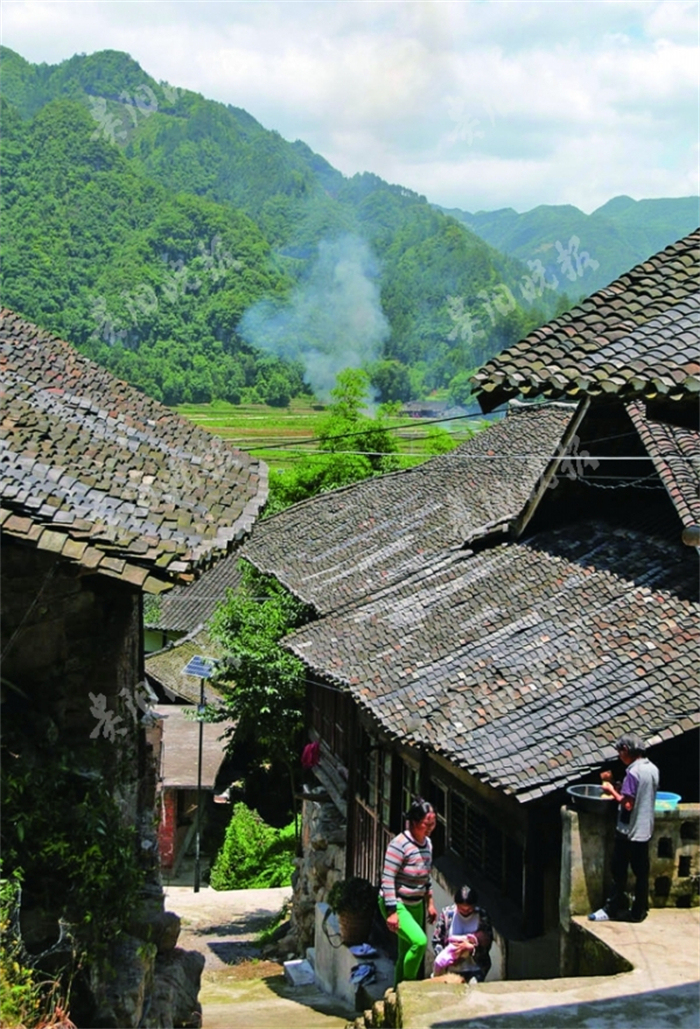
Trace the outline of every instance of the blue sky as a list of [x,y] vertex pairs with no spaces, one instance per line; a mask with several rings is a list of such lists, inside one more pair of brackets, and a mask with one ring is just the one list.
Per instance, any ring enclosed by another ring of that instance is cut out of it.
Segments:
[[33,62],[57,63],[77,53],[111,48],[127,51],[155,78],[243,108],[288,140],[302,139],[347,175],[367,170],[426,195],[431,201],[472,211],[511,206],[522,212],[542,203],[573,204],[588,212],[622,192],[635,198],[690,195],[698,193],[699,0],[461,0],[449,2],[279,0],[178,2],[143,0],[0,0],[2,42]]

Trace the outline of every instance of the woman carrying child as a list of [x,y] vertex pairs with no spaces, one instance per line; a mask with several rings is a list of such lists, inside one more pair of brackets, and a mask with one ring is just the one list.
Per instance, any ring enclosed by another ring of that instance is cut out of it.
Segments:
[[449,972],[454,972],[462,976],[464,981],[483,982],[491,966],[489,953],[493,940],[491,921],[484,909],[477,906],[477,892],[463,885],[455,892],[453,904],[443,909],[437,921],[433,937],[433,947],[435,952],[434,977]]

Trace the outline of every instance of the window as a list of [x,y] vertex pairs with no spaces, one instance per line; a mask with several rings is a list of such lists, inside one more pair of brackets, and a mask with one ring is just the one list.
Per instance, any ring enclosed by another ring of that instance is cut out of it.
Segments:
[[402,805],[401,812],[402,817],[408,811],[413,797],[419,794],[419,769],[402,761],[402,782],[401,801]]
[[466,865],[481,873],[499,887],[506,896],[518,904],[522,904],[523,862],[523,849],[518,843],[502,832],[499,826],[466,801],[464,797],[453,790],[449,790],[448,802],[447,836],[450,850],[463,859]]
[[349,758],[346,727],[350,724],[350,717],[349,699],[337,690],[327,688],[314,682],[309,689],[311,723],[333,754],[347,767]]
[[460,856],[466,858],[466,838],[467,806],[465,800],[458,794],[450,791],[450,846],[452,850]]

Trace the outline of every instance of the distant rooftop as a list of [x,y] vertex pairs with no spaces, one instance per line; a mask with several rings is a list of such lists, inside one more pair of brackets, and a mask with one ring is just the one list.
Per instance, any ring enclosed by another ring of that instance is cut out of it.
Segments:
[[[195,789],[198,784],[199,723],[194,716],[196,708],[185,705],[157,705],[154,709],[157,715],[164,720],[161,774],[164,788]],[[201,788],[210,791],[214,789],[218,773],[226,753],[227,741],[222,738],[223,734],[234,725],[230,722],[210,723],[204,722],[202,729],[203,744],[202,753]]]
[[192,584],[175,587],[160,597],[158,613],[150,618],[146,626],[165,632],[190,632],[197,626],[208,622],[219,602],[225,599],[227,589],[236,589],[241,582],[241,574],[238,568],[241,552],[237,550],[217,563]]

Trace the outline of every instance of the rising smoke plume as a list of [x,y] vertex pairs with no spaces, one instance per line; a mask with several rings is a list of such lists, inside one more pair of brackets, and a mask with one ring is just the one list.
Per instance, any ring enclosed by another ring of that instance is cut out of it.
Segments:
[[317,259],[304,281],[298,285],[284,304],[262,301],[246,311],[239,328],[241,335],[252,346],[282,358],[302,361],[305,371],[304,378],[319,399],[327,400],[339,371],[349,367],[360,367],[379,358],[391,328],[380,305],[377,263],[367,243],[358,237],[348,235],[336,240],[319,244]]

